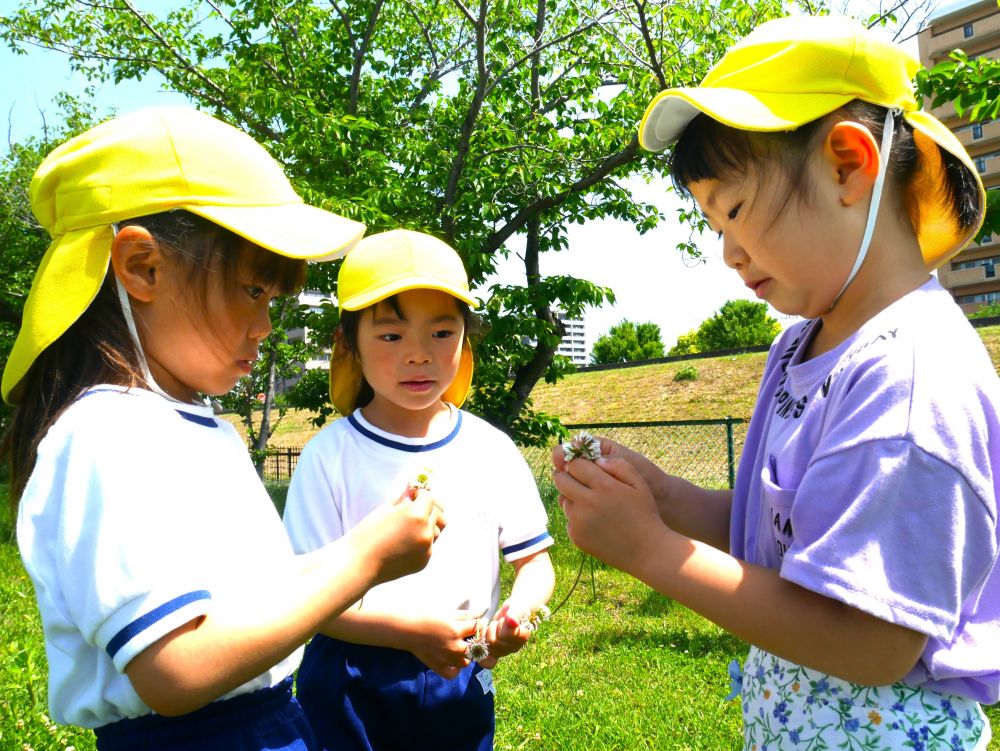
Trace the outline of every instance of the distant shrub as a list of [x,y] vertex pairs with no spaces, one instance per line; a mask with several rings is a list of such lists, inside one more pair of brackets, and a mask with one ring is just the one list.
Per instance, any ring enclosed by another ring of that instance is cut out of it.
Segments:
[[693,366],[686,366],[678,370],[674,377],[674,381],[678,382],[681,381],[688,381],[697,380],[698,376],[698,370]]

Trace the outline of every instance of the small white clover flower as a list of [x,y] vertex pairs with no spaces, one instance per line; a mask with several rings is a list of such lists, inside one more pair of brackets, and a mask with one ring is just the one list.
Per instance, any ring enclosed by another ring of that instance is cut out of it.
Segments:
[[565,460],[568,462],[576,458],[581,458],[593,461],[601,457],[600,441],[586,431],[581,431],[574,436],[568,443],[563,444],[563,448]]
[[475,635],[466,637],[467,645],[465,652],[466,658],[474,662],[479,662],[489,656],[489,650],[486,638],[486,629],[480,621],[477,625]]
[[469,641],[465,651],[466,658],[474,662],[479,662],[485,659],[489,656],[489,649],[485,639],[476,638]]
[[539,628],[542,622],[550,618],[551,612],[547,606],[543,604],[535,607],[526,615],[522,619],[519,625],[528,630],[534,632]]

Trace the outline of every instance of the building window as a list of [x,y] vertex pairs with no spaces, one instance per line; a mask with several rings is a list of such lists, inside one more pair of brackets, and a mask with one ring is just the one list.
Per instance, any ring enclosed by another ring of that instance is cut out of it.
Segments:
[[976,168],[981,174],[986,172],[986,159],[981,157],[977,157],[975,161]]
[[974,24],[970,23],[963,26],[964,38],[968,38],[972,37],[974,33],[973,25]]
[[981,139],[983,135],[982,124],[978,123],[972,125],[972,139]]

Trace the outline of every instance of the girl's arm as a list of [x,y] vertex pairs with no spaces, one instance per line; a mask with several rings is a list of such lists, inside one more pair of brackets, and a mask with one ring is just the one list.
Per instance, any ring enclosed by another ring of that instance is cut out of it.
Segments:
[[331,637],[357,644],[391,648],[410,652],[429,668],[446,679],[454,678],[470,662],[466,657],[467,637],[475,634],[480,620],[478,616],[457,614],[453,619],[447,619],[416,614],[408,617],[393,613],[351,608],[322,624],[318,632]]
[[548,603],[554,589],[555,577],[550,557],[546,549],[510,562],[515,570],[515,576],[510,595],[507,599],[508,613],[518,621],[534,609]]
[[[475,635],[480,618],[470,616],[445,619],[417,615],[409,617],[388,613],[352,608],[323,624],[319,632],[331,637],[358,644],[393,648],[411,652],[429,668],[445,678],[452,678],[470,662],[466,657],[466,638]],[[554,587],[554,572],[547,551],[542,551],[512,562],[516,572],[510,597],[502,610],[518,620],[533,608],[548,602]],[[498,658],[516,651],[528,640],[530,633],[527,629],[504,624],[502,618],[486,625],[490,656],[479,663],[486,667],[493,667]]]
[[443,525],[439,509],[428,496],[380,508],[368,516],[353,531],[335,543],[293,560],[287,568],[277,569],[269,580],[248,582],[243,590],[217,593],[211,611],[164,636],[134,658],[124,670],[140,698],[157,713],[172,717],[194,711],[259,675],[284,659],[314,634],[321,624],[360,598],[372,586],[424,568],[429,558],[432,544]]
[[914,667],[926,644],[927,636],[888,622],[782,579],[777,571],[743,562],[720,550],[674,530],[664,524],[654,498],[639,472],[627,461],[619,458],[599,460],[599,466],[587,461],[574,461],[554,474],[571,539],[578,546],[703,615],[740,638],[780,657],[863,685],[888,685],[901,679]]
[[[643,455],[606,438],[600,438],[602,457],[623,459],[632,466],[651,491],[663,522],[676,531],[728,552],[732,495],[732,490],[712,490],[699,487],[687,481],[664,472]],[[557,472],[565,470],[567,465],[561,445],[553,449],[553,463]]]
[[530,638],[532,631],[519,623],[534,610],[547,604],[554,589],[555,577],[548,551],[544,550],[511,562],[516,572],[510,595],[489,625],[487,632],[487,641],[489,645],[489,656],[479,662],[483,667],[493,668],[500,658],[520,650]]

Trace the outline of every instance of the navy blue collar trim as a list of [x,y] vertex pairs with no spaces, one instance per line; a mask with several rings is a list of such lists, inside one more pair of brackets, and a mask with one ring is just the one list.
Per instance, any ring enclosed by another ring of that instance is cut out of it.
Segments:
[[375,442],[390,448],[412,453],[417,453],[435,450],[449,443],[457,436],[462,424],[462,411],[456,411],[457,417],[454,428],[449,435],[433,443],[418,445],[398,442],[377,434],[364,427],[352,413],[347,418],[348,422],[360,433],[367,438]]
[[[176,409],[175,411],[184,419],[204,427],[217,428],[218,425],[214,417],[208,417],[191,413]],[[127,393],[129,392],[110,388],[90,389],[79,397],[81,399],[96,393]]]
[[193,414],[177,409],[176,412],[184,419],[199,425],[206,427],[217,428],[218,426],[214,418]]

